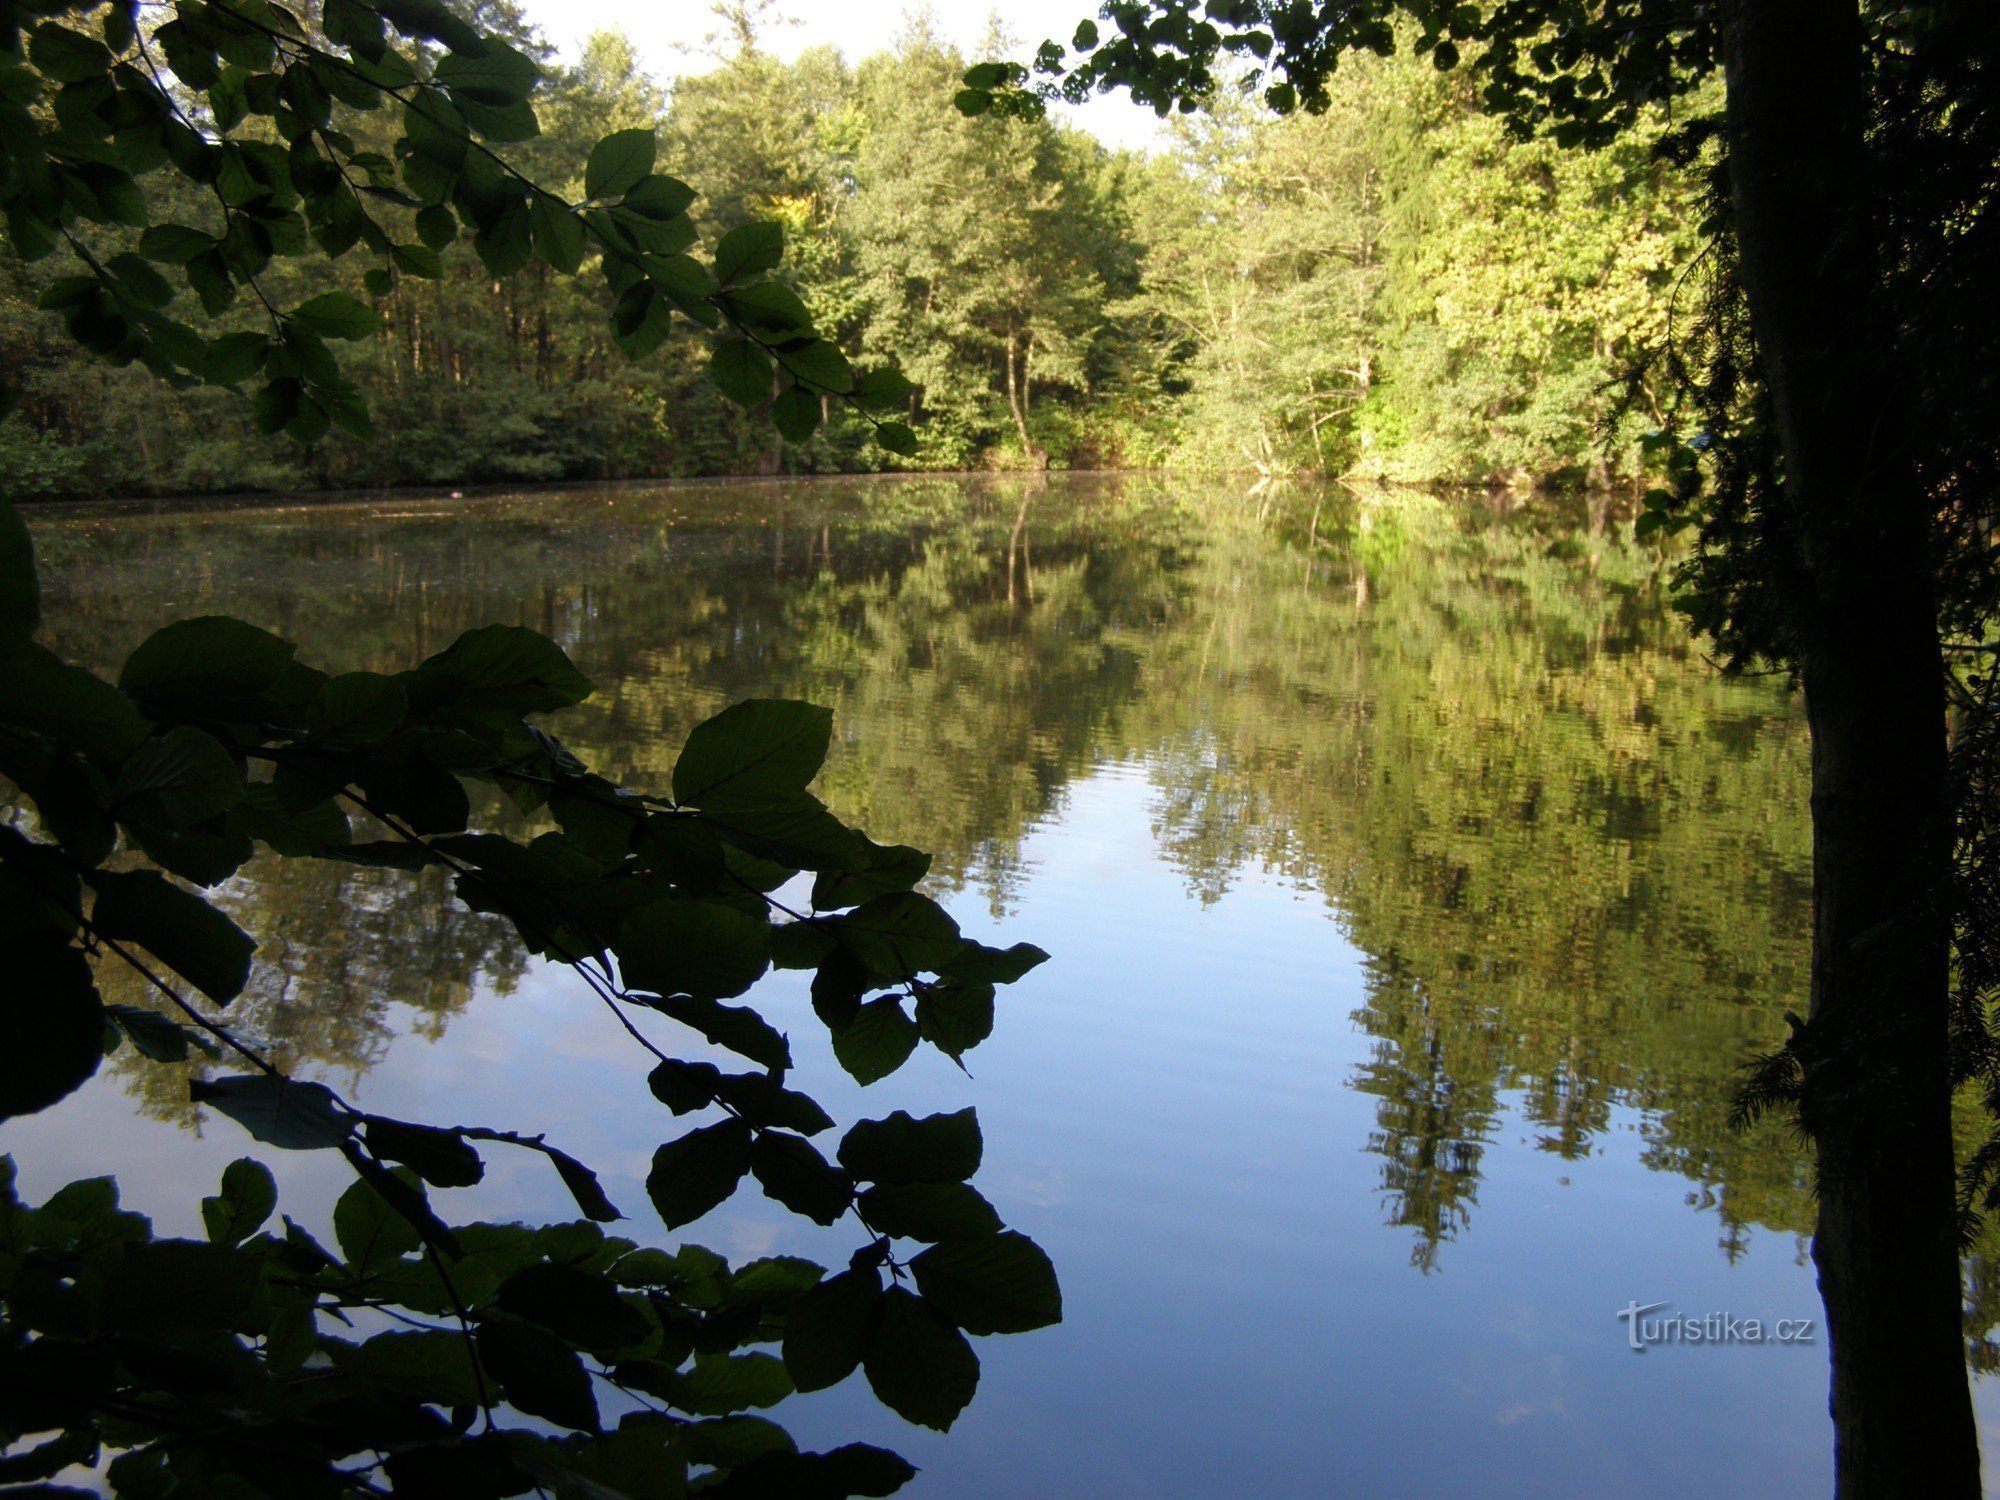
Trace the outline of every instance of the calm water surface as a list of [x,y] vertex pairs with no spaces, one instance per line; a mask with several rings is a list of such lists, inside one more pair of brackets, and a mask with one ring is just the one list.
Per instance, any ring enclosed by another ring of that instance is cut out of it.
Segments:
[[[1796,708],[1773,683],[1721,681],[1688,644],[1649,556],[1587,518],[1196,483],[908,480],[664,486],[448,501],[45,513],[36,518],[56,649],[107,666],[168,616],[223,610],[312,643],[328,668],[401,668],[473,624],[514,620],[554,634],[602,691],[553,727],[606,774],[662,786],[687,728],[742,696],[800,696],[834,706],[837,744],[819,790],[877,837],[939,851],[932,885],[974,935],[1039,942],[1055,959],[1012,990],[968,1080],[930,1050],[867,1092],[843,1078],[791,975],[757,992],[793,1036],[803,1083],[839,1117],[978,1105],[988,1145],[981,1187],[1056,1259],[1068,1309],[1060,1329],[981,1343],[982,1390],[948,1438],[904,1426],[857,1379],[779,1411],[803,1442],[881,1441],[924,1468],[915,1496],[1821,1496],[1831,1480],[1824,1344],[1628,1349],[1619,1307],[1817,1320],[1804,1163],[1779,1129],[1732,1133],[1725,1115],[1737,1063],[1776,1040],[1805,987],[1807,736]],[[566,973],[524,960],[497,928],[402,874],[255,864],[223,896],[264,948],[234,1020],[368,1107],[417,1119],[551,1130],[636,1214],[653,1146],[675,1132],[644,1089],[642,1060]],[[194,1233],[193,1202],[247,1141],[228,1121],[193,1118],[179,1073],[122,1062],[52,1113],[0,1130],[33,1194],[110,1167],[165,1230]],[[752,1188],[688,1233],[732,1257],[848,1250],[769,1207]],[[485,1185],[445,1199],[459,1215],[572,1217],[552,1173],[499,1156]],[[347,1179],[330,1157],[277,1159],[289,1209],[313,1222]]]

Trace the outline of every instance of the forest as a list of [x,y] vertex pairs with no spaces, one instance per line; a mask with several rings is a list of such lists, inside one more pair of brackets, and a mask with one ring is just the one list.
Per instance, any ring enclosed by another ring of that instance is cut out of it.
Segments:
[[[822,329],[853,359],[890,364],[910,378],[914,455],[889,453],[858,414],[835,409],[806,443],[779,438],[765,408],[735,407],[707,380],[708,348],[693,336],[628,359],[607,326],[611,292],[540,264],[496,278],[467,239],[426,242],[419,222],[397,276],[309,258],[274,265],[268,288],[285,303],[339,283],[380,313],[380,331],[351,348],[344,367],[383,422],[367,441],[337,431],[306,447],[222,413],[240,398],[213,388],[173,391],[139,367],[113,368],[80,348],[39,301],[74,261],[0,254],[0,369],[18,385],[19,413],[0,429],[0,482],[17,499],[877,470],[1187,467],[1350,475],[1398,483],[1600,487],[1640,476],[1639,435],[1661,425],[1670,384],[1643,360],[1664,345],[1676,287],[1701,245],[1694,181],[1655,153],[1667,111],[1595,153],[1511,137],[1468,80],[1409,54],[1355,59],[1325,113],[1276,117],[1224,91],[1205,112],[1175,118],[1167,150],[1115,151],[1059,120],[965,116],[952,105],[968,62],[917,17],[891,51],[852,61],[824,47],[781,62],[741,7],[708,68],[661,88],[620,33],[597,33],[569,66],[516,10],[485,8],[490,24],[546,71],[539,137],[503,148],[536,181],[578,186],[591,143],[608,130],[657,125],[662,165],[699,192],[691,212],[705,243],[753,219],[785,226],[788,277]],[[149,188],[159,220],[215,229],[215,203],[180,179]],[[388,148],[395,127],[378,115],[349,122],[362,147]],[[218,326],[254,328],[258,309],[238,305]]]

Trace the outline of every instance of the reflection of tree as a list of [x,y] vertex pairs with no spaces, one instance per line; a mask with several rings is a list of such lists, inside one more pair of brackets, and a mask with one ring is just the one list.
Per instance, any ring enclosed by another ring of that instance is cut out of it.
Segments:
[[[1107,759],[1143,760],[1154,782],[1157,842],[1203,899],[1218,899],[1249,862],[1323,893],[1372,966],[1358,1021],[1376,1041],[1356,1085],[1375,1098],[1387,1217],[1416,1231],[1420,1263],[1469,1221],[1483,1146],[1508,1106],[1560,1157],[1588,1155],[1618,1103],[1643,1110],[1646,1159],[1712,1195],[1731,1243],[1752,1223],[1793,1229],[1807,1222],[1803,1166],[1779,1133],[1733,1134],[1725,1119],[1739,1061],[1804,984],[1804,728],[1771,684],[1722,681],[1694,656],[1648,555],[1594,519],[1266,492],[1255,503],[1148,484],[914,481],[586,490],[561,502],[505,500],[238,514],[212,525],[186,515],[47,525],[61,646],[100,663],[130,645],[168,606],[228,609],[278,629],[310,610],[317,639],[343,641],[346,666],[399,667],[475,622],[519,619],[558,637],[606,690],[556,727],[591,762],[634,784],[665,784],[681,733],[727,700],[776,692],[833,704],[839,738],[822,785],[829,802],[880,835],[939,850],[939,879],[1004,905],[1019,879],[1023,835],[1058,808],[1070,778]],[[389,886],[368,881],[292,904],[366,925],[386,922]],[[384,954],[348,988],[347,1015],[423,988]],[[245,915],[275,951],[341,934]],[[329,1046],[347,1067],[366,1060],[360,1021]],[[460,960],[440,951],[418,971],[441,978]]]
[[[434,1039],[478,989],[506,994],[521,976],[524,956],[504,923],[454,902],[443,870],[408,873],[313,861],[265,859],[253,862],[216,894],[217,903],[260,942],[249,984],[221,1017],[238,1032],[260,1039],[268,1056],[287,1071],[346,1076],[348,1083],[379,1061],[392,1038],[392,1008],[408,1008],[407,1027]],[[193,1118],[186,1085],[187,1072],[210,1067],[197,1055],[186,1068],[161,1068],[124,1049],[116,1062],[146,1113],[162,1118]],[[145,983],[122,963],[105,963],[97,970],[108,1001],[153,1004]]]

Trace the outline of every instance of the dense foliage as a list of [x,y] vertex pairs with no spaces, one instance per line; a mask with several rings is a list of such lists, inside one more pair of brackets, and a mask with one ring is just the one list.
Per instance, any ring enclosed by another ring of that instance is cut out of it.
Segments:
[[[801,1456],[781,1428],[745,1413],[863,1371],[881,1401],[910,1421],[946,1429],[974,1394],[980,1366],[966,1335],[1041,1328],[1062,1313],[1054,1267],[969,1184],[983,1150],[973,1111],[857,1121],[830,1160],[810,1140],[835,1122],[787,1082],[792,1042],[752,1008],[728,1005],[774,967],[813,971],[812,1004],[848,1074],[873,1084],[927,1042],[956,1061],[991,1032],[995,993],[1046,955],[973,943],[922,893],[928,855],[868,840],[808,791],[830,744],[832,713],[801,702],[754,698],[694,725],[657,796],[598,777],[534,719],[586,699],[593,685],[548,636],[510,624],[472,628],[405,671],[324,673],[277,634],[221,614],[166,622],[125,655],[114,681],[63,658],[41,639],[41,566],[20,515],[0,500],[0,768],[33,815],[0,831],[0,931],[9,959],[0,1119],[48,1109],[124,1047],[161,1066],[203,1051],[238,1070],[190,1079],[188,1096],[276,1150],[336,1152],[357,1179],[333,1210],[333,1252],[288,1217],[274,1230],[275,1179],[245,1158],[202,1205],[206,1241],[161,1239],[97,1177],[28,1208],[0,1184],[0,1483],[35,1482],[94,1465],[118,1495],[622,1495],[886,1495],[913,1473],[895,1454],[859,1445]],[[804,443],[838,399],[887,448],[909,448],[909,428],[871,414],[900,404],[908,384],[886,369],[859,377],[781,279],[781,225],[738,224],[697,261],[688,185],[657,173],[651,125],[616,130],[590,146],[569,196],[530,177],[506,151],[538,139],[533,59],[438,3],[334,4],[309,25],[279,5],[187,2],[141,26],[136,6],[46,5],[0,37],[0,203],[14,249],[34,261],[70,255],[42,296],[77,345],[180,390],[242,391],[264,432],[302,443],[374,431],[366,398],[327,346],[372,337],[382,318],[359,294],[287,284],[292,264],[365,253],[361,290],[381,302],[408,278],[443,280],[440,248],[466,234],[484,276],[603,274],[612,344],[630,356],[656,350],[677,320],[717,332],[706,359],[715,388]],[[263,853],[448,877],[456,900],[507,925],[525,951],[570,969],[650,1060],[649,1091],[674,1114],[707,1118],[654,1152],[646,1193],[667,1230],[693,1224],[751,1180],[778,1205],[822,1227],[853,1216],[864,1238],[843,1271],[780,1256],[735,1268],[702,1247],[607,1239],[597,1225],[622,1218],[589,1167],[536,1133],[388,1118],[296,1077],[222,1012],[249,986],[257,941],[206,895]],[[584,1218],[546,1227],[446,1223],[430,1192],[478,1184],[495,1145],[544,1156]],[[153,1004],[105,1003],[105,969],[142,980]],[[664,1020],[691,1039],[671,1050],[648,1033]],[[739,1072],[680,1052],[704,1050],[755,1065]]]
[[[658,124],[663,160],[698,196],[686,206],[701,245],[757,219],[784,225],[792,284],[825,334],[852,358],[891,361],[912,380],[917,451],[905,459],[881,446],[876,426],[835,408],[808,441],[779,441],[761,411],[742,412],[704,380],[700,343],[678,339],[634,364],[606,325],[617,291],[556,275],[538,261],[500,279],[466,238],[419,245],[407,210],[369,198],[369,211],[406,244],[402,274],[377,283],[310,258],[274,263],[265,279],[282,307],[340,285],[379,321],[356,331],[342,364],[362,396],[395,412],[366,440],[334,430],[305,448],[216,419],[225,392],[164,390],[137,370],[110,369],[75,348],[46,304],[73,257],[0,261],[0,354],[21,383],[21,412],[0,430],[0,470],[15,495],[67,495],[875,468],[1147,464],[1335,470],[1413,481],[1601,481],[1638,477],[1637,430],[1656,421],[1665,385],[1647,380],[1631,418],[1618,420],[1620,378],[1664,337],[1672,283],[1697,248],[1689,185],[1650,151],[1663,116],[1597,156],[1511,140],[1462,79],[1405,56],[1345,69],[1327,115],[1274,119],[1219,101],[1152,154],[1113,153],[1068,125],[953,109],[965,62],[918,22],[892,51],[851,63],[822,48],[786,64],[765,50],[747,16],[716,65],[659,92],[622,37],[593,37],[574,66],[559,66],[533,30],[504,10],[493,13],[514,47],[548,75],[538,137],[497,148],[536,181],[577,194],[598,131]],[[170,181],[148,211],[209,232],[223,222],[205,190]],[[334,100],[338,128],[367,153],[393,155],[393,128]],[[256,308],[223,313],[227,327],[256,328]]]

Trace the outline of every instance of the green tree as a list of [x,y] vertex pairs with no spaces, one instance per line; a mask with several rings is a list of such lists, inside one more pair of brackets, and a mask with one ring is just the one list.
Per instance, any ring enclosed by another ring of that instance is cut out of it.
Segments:
[[[1447,71],[1467,56],[1489,104],[1523,133],[1545,132],[1557,145],[1607,147],[1720,71],[1723,107],[1689,125],[1679,149],[1710,166],[1713,277],[1697,378],[1711,467],[1684,448],[1655,514],[1701,519],[1695,615],[1736,663],[1768,658],[1798,675],[1814,732],[1815,940],[1811,1005],[1752,1098],[1794,1100],[1817,1149],[1819,1228],[1813,1247],[1827,1309],[1841,1494],[1978,1494],[1980,1466],[1960,1343],[1959,1268],[1950,1110],[1953,1081],[1994,1061],[1984,1019],[1996,970],[1985,962],[1990,901],[1954,879],[1956,854],[1989,861],[1991,801],[1959,802],[1949,752],[1946,641],[1985,653],[2000,575],[1992,564],[1989,487],[2000,414],[1977,371],[1992,328],[1974,288],[1995,269],[1984,237],[1958,232],[1983,214],[2000,145],[1991,133],[1999,28],[1987,14],[1834,0],[1752,0],[1692,14],[1666,1],[1446,5],[1435,0],[1372,0],[1320,14],[1259,0],[1210,6],[1115,3],[1115,35],[1086,22],[1073,40],[1083,55],[1062,87],[1124,86],[1160,110],[1195,107],[1225,51],[1260,63],[1274,108],[1324,110],[1336,63],[1350,50],[1392,51],[1401,20],[1415,26],[1414,48]],[[1019,66],[992,62],[967,74],[966,108],[1034,106]],[[1995,677],[1985,657],[1967,745],[1986,745]],[[1065,48],[1046,43],[1037,66],[1062,74]],[[1953,1004],[1953,925],[1966,989]],[[1991,785],[1978,763],[1960,780]]]
[[[336,1151],[358,1179],[333,1212],[333,1251],[275,1212],[274,1179],[246,1158],[203,1205],[207,1242],[160,1240],[101,1177],[26,1207],[0,1170],[0,1442],[57,1434],[7,1459],[6,1479],[34,1481],[100,1461],[117,1494],[681,1493],[692,1467],[719,1493],[888,1494],[913,1472],[891,1453],[858,1445],[807,1456],[752,1410],[864,1369],[879,1398],[911,1421],[948,1428],[975,1391],[979,1366],[965,1333],[1027,1330],[1061,1315],[1049,1261],[967,1185],[982,1152],[974,1113],[857,1122],[830,1162],[810,1140],[834,1122],[787,1083],[791,1044],[753,1009],[728,1005],[774,966],[813,970],[813,1001],[843,1067],[865,1084],[889,1075],[925,1040],[956,1059],[991,1031],[995,992],[1046,955],[974,944],[918,885],[930,859],[848,828],[809,789],[830,744],[831,713],[799,702],[752,699],[694,725],[658,796],[598,777],[534,719],[588,698],[593,686],[549,637],[504,623],[468,629],[406,671],[323,671],[271,631],[219,614],[163,623],[124,655],[115,682],[63,658],[41,639],[41,563],[17,513],[0,504],[0,768],[35,813],[27,829],[0,829],[1,929],[11,958],[0,1118],[35,1112],[67,1096],[118,1046],[158,1063],[228,1057],[235,1072],[192,1079],[189,1096],[275,1149]],[[714,332],[713,379],[803,443],[836,396],[863,412],[898,406],[908,383],[886,370],[859,378],[775,270],[784,234],[768,220],[739,224],[696,260],[691,187],[657,172],[653,128],[618,129],[589,148],[579,184],[536,181],[540,66],[505,6],[470,21],[441,3],[331,4],[312,26],[265,0],[192,2],[142,19],[134,5],[43,4],[0,30],[0,209],[16,252],[61,266],[41,296],[84,348],[177,385],[243,393],[263,430],[302,442],[373,431],[365,399],[328,344],[369,338],[404,279],[447,280],[442,251],[463,235],[489,283],[601,274],[619,350],[650,354],[681,320]],[[733,1269],[698,1245],[669,1252],[602,1233],[619,1215],[588,1168],[538,1135],[387,1119],[304,1080],[216,1012],[249,993],[257,941],[206,895],[259,852],[427,875],[538,956],[567,965],[650,1058],[649,1089],[670,1111],[708,1119],[657,1150],[647,1192],[669,1230],[695,1222],[746,1182],[818,1225],[855,1217],[867,1239],[842,1273],[784,1256]],[[544,1155],[585,1217],[567,1226],[447,1225],[429,1193],[479,1182],[494,1145]],[[739,1072],[674,1056],[647,1024],[674,1024],[755,1066]],[[104,968],[146,985],[165,1009],[105,1000]],[[189,323],[163,265],[174,268],[203,313]],[[345,290],[338,263],[358,249],[374,262]],[[510,303],[507,330],[518,355],[528,303]],[[631,1409],[608,1427],[599,1397],[616,1391]],[[811,872],[809,899],[772,894]],[[882,424],[880,441],[907,449],[908,429]]]
[[1084,391],[1116,263],[1102,258],[1104,205],[1093,192],[1094,181],[1073,166],[1095,148],[1040,121],[963,120],[949,106],[964,62],[918,22],[893,53],[870,60],[859,73],[864,127],[849,223],[863,299],[862,346],[871,354],[896,361],[915,383],[931,452],[945,464],[962,464],[1000,430],[1010,429],[1028,468],[1046,467],[1050,456],[1033,423],[1036,391]]

